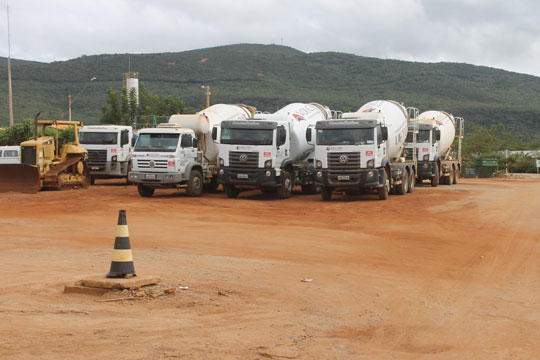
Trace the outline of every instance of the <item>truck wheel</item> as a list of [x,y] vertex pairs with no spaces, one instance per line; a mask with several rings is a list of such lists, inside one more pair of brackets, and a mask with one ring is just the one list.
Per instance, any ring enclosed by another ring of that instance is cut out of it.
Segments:
[[332,196],[332,189],[328,187],[322,187],[321,190],[321,196],[323,201],[330,201]]
[[408,193],[412,193],[414,191],[415,183],[415,176],[414,171],[409,174],[409,178],[408,189],[407,188]]
[[438,163],[436,166],[436,174],[431,179],[431,186],[433,187],[437,187],[439,183],[439,179],[440,171]]
[[241,191],[234,186],[235,185],[229,184],[224,184],[223,186],[226,194],[228,198],[237,198],[240,192]]
[[191,172],[186,190],[187,195],[193,197],[197,197],[201,195],[203,187],[203,180],[200,171],[196,170],[192,170]]
[[93,177],[91,177],[90,181],[90,185],[94,185],[95,183],[95,178]]
[[138,184],[137,187],[138,192],[141,197],[152,197],[152,196],[154,193],[155,189],[153,188],[148,187],[142,184]]
[[445,178],[445,182],[443,182],[447,185],[451,185],[453,182],[454,175],[454,171],[453,168],[450,170],[450,174]]
[[453,184],[458,184],[458,179],[460,175],[459,171],[459,167],[458,169],[455,169],[453,179]]
[[378,196],[380,200],[387,200],[390,189],[390,181],[387,170],[385,170],[383,174],[383,186],[379,188],[378,189]]
[[132,185],[132,184],[129,180],[129,172],[133,171],[132,170],[132,168],[131,163],[128,163],[128,165],[126,175],[126,185]]
[[408,184],[409,176],[406,172],[402,178],[402,180],[401,184],[397,185],[396,192],[399,195],[405,195],[407,192],[408,188]]
[[283,177],[282,181],[282,185],[278,188],[276,194],[277,194],[277,198],[282,199],[286,199],[290,197],[292,192],[293,184],[293,180],[291,175],[288,171],[284,170],[281,176]]

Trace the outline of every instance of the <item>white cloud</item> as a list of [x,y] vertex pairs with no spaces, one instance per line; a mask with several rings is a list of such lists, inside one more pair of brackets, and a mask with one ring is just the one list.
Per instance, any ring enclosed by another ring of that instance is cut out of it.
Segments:
[[[442,61],[473,63],[540,75],[537,64],[540,54],[540,2],[529,0],[516,0],[512,2],[485,0],[278,0],[229,1],[193,0],[95,0],[91,2],[60,0],[37,1],[18,0],[10,3],[11,41],[11,53],[14,58],[48,61],[63,60],[91,54],[174,52],[242,42],[255,43],[282,43],[306,52],[323,51],[338,51],[367,56],[431,62]],[[7,56],[7,41],[1,41],[0,56]],[[0,27],[3,34],[7,33],[7,25],[2,21]],[[6,10],[4,1],[0,14],[5,20]]]

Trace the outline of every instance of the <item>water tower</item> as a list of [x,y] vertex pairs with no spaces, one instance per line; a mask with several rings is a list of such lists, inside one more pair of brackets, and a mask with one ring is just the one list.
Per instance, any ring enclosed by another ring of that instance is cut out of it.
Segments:
[[123,73],[123,85],[127,90],[128,97],[129,96],[131,89],[136,89],[135,90],[137,105],[139,105],[139,81],[138,76],[139,76],[138,72],[125,72],[127,73]]

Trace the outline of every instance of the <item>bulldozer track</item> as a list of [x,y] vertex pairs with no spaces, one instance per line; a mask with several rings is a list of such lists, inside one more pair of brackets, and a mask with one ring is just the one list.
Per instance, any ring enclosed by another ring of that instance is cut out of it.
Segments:
[[90,182],[90,174],[86,162],[83,162],[84,166],[83,174],[84,178],[80,180],[65,181],[61,179],[61,175],[71,166],[76,164],[78,162],[84,159],[80,156],[71,156],[66,159],[66,161],[53,167],[44,175],[43,186],[44,188],[61,190],[71,188],[77,187],[81,187],[85,188],[89,186]]

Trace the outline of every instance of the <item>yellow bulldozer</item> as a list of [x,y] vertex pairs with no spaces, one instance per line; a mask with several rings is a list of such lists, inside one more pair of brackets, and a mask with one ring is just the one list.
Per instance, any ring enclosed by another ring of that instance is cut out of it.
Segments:
[[[83,126],[82,122],[76,121],[50,120],[38,120],[39,114],[37,114],[35,120],[35,139],[21,142],[21,164],[0,164],[0,192],[13,191],[27,193],[35,193],[42,189],[54,189],[59,190],[73,188],[87,188],[90,184],[91,176],[86,162],[87,150],[79,144],[78,129]],[[63,139],[59,139],[59,127],[64,127],[72,129],[74,133],[74,141],[65,143]],[[55,137],[45,135],[45,130],[48,126],[57,129]],[[41,136],[38,138],[38,130],[41,126]]]

